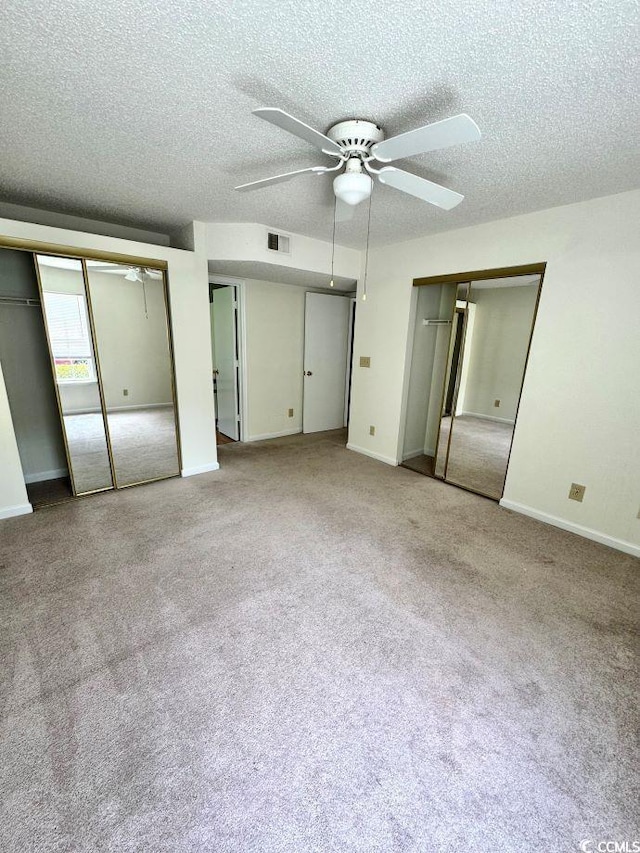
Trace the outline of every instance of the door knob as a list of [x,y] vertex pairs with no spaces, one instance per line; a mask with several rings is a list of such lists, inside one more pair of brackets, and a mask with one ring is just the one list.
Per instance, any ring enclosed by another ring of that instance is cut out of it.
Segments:
[[304,375],[309,376],[313,376],[312,371],[305,371]]

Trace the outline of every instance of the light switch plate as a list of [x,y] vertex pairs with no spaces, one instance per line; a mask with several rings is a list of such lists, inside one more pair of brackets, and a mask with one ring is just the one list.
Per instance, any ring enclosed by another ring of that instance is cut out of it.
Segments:
[[361,356],[359,362],[361,368],[370,368],[371,360],[371,358],[367,356]]

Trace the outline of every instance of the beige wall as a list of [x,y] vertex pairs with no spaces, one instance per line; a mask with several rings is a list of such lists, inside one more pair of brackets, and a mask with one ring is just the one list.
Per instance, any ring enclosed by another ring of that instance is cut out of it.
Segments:
[[[141,282],[128,282],[123,276],[92,271],[89,267],[89,276],[92,308],[96,330],[97,344],[106,405],[111,409],[171,404],[172,397],[170,360],[167,336],[166,316],[162,281],[148,278],[145,283],[148,319],[145,315]],[[126,388],[128,395],[122,394]]]
[[[640,364],[640,273],[640,190],[432,236],[374,250],[370,257],[367,302],[359,302],[354,356],[371,355],[371,369],[354,368],[349,446],[396,465],[402,446],[410,321],[417,288],[412,288],[412,278],[541,262],[548,262],[505,489],[505,504],[639,553],[640,521],[636,517],[640,503],[638,430],[640,422],[640,395],[630,393],[634,365]],[[567,494],[572,481],[587,485],[584,503],[568,501]],[[376,436],[369,436],[369,424],[376,425]]]
[[291,242],[291,250],[289,254],[275,252],[267,249],[267,235],[270,230],[280,231],[260,224],[252,223],[207,223],[205,227],[206,253],[209,260],[250,261],[294,270],[302,270],[319,273],[328,276],[332,267],[332,255],[335,275],[353,279],[357,278],[360,268],[360,251],[337,244],[333,247],[333,243],[297,234],[290,234]]
[[[538,285],[472,289],[471,299],[476,305],[473,332],[468,361],[468,376],[465,392],[463,412],[513,422],[515,419],[528,348],[531,327],[538,291]],[[496,399],[500,399],[500,407],[493,406]]]
[[[245,315],[245,343],[247,387],[246,440],[288,433],[300,432],[302,428],[302,412],[305,288],[252,280],[246,280],[244,287]],[[294,418],[288,418],[288,408],[294,408]]]

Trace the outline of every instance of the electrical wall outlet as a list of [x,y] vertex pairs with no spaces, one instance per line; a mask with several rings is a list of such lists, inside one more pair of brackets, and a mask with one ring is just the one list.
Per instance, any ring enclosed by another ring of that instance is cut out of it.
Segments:
[[369,434],[372,436],[376,435],[375,434],[375,426],[371,425],[369,428]]
[[501,403],[500,399],[496,399],[495,401],[494,399],[494,407],[500,407],[500,403]]
[[294,410],[293,408],[289,408],[288,411],[288,417],[291,418],[294,416]]
[[123,396],[128,396],[129,394],[129,390],[125,388],[124,390],[123,388]]
[[371,362],[371,358],[367,356],[361,356],[359,360],[360,367],[363,368],[370,368]]
[[582,502],[586,491],[586,486],[574,483],[572,483],[570,488],[568,498],[578,502]]

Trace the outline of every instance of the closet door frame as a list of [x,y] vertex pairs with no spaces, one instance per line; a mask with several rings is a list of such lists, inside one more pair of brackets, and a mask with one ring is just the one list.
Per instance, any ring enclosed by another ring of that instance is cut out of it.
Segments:
[[454,321],[459,310],[463,315],[463,326],[459,357],[456,369],[452,401],[449,430],[445,455],[444,469],[441,477],[435,473],[435,464],[441,441],[441,426],[447,386],[448,377],[445,373],[441,397],[440,410],[440,421],[434,458],[434,478],[446,481],[453,433],[455,421],[455,415],[459,394],[467,330],[468,303],[471,285],[471,281],[466,282],[459,282],[458,286],[462,284],[468,285],[464,299],[465,305],[464,309],[458,309],[457,304],[458,298],[456,293],[450,336],[449,347],[451,347],[452,339],[456,333]]
[[[467,297],[469,297],[472,283],[485,280],[515,277],[537,273],[540,277],[537,295],[530,328],[522,380],[515,412],[514,423],[514,435],[517,425],[517,421],[531,348],[547,263],[540,262],[523,265],[461,272],[415,278],[412,283],[414,287],[448,284],[468,284]],[[457,401],[457,389],[454,398],[454,407],[452,411],[452,418],[447,446],[444,476],[435,478],[454,486],[492,500],[501,501],[477,490],[457,483],[452,483],[446,479],[455,415],[455,405]],[[505,481],[508,471],[513,445],[513,435],[507,458]],[[440,441],[440,429],[436,445],[436,455],[433,460],[437,460],[437,452]],[[445,392],[446,382],[446,377],[443,389],[443,400]],[[463,359],[460,358],[459,370]]]
[[[86,273],[85,260],[49,252],[34,251],[32,254],[37,280],[50,364],[58,409],[73,496],[78,497],[112,490],[116,487],[115,482],[112,456],[107,427],[102,392],[102,387],[97,353]],[[111,485],[95,489],[79,492],[76,485],[71,455],[68,442],[67,433],[59,386],[56,373],[54,357],[45,307],[44,292],[38,260],[38,256],[45,255],[80,261],[81,265],[85,295],[85,299],[89,321],[92,348],[95,362],[97,383],[100,399],[102,420],[104,429],[111,477]]]
[[[172,478],[181,475],[183,465],[178,405],[177,383],[175,373],[175,360],[168,283],[168,264],[166,260],[130,255],[114,252],[86,249],[24,238],[17,238],[0,235],[0,247],[28,252],[32,255],[38,286],[53,383],[72,489],[74,497],[88,495]],[[103,261],[109,263],[153,269],[162,273],[162,279],[168,349],[170,361],[170,376],[174,410],[175,435],[178,471],[175,475],[158,477],[118,486],[106,414],[106,409],[95,330],[86,260]],[[112,485],[104,488],[78,493],[76,489],[66,432],[59,388],[57,383],[50,338],[45,315],[43,290],[37,255],[45,255],[81,261],[96,370],[101,406],[112,478]]]
[[[178,467],[178,473],[154,477],[120,485],[117,485],[116,464],[111,456],[112,472],[115,489],[121,490],[137,486],[169,479],[180,476],[182,471],[182,462],[181,443],[178,408],[177,386],[175,376],[175,365],[167,275],[166,269],[160,269],[147,263],[145,268],[154,269],[162,273],[162,290],[164,303],[168,351],[170,362],[170,379],[173,404],[176,448]],[[109,446],[111,454],[111,447],[108,423],[108,415],[106,404],[103,400],[103,409]],[[87,275],[87,291],[91,290]],[[98,346],[96,337],[96,351]]]
[[161,270],[165,311],[168,349],[170,361],[170,376],[174,409],[174,417],[176,444],[179,472],[177,476],[181,476],[183,467],[181,444],[181,437],[179,417],[177,384],[175,373],[175,360],[173,338],[173,329],[171,317],[171,311],[169,295],[168,274],[167,269]]
[[117,478],[109,429],[102,377],[100,365],[100,359],[93,312],[86,260],[86,258],[81,258],[82,269],[90,328],[100,402],[104,427],[112,481],[112,489],[118,489]]

